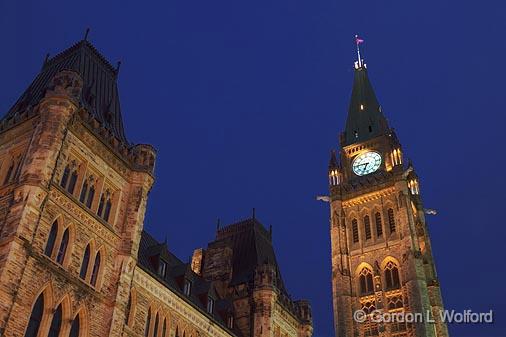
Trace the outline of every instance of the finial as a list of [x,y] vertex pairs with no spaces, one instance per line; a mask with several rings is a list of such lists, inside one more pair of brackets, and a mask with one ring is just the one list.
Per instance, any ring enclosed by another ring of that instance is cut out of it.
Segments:
[[47,63],[49,59],[50,54],[48,53],[47,53],[43,62],[42,68],[44,68],[44,67]]
[[164,240],[164,244],[167,245],[167,239],[168,241],[167,235],[165,235]]
[[217,225],[216,229],[219,230],[221,225],[221,221],[220,218],[217,218],[216,227]]
[[256,210],[254,207],[252,210],[252,219],[255,219],[256,217]]
[[357,69],[362,67],[362,62],[360,53],[360,49],[359,45],[364,42],[364,40],[358,37],[360,36],[356,35],[355,36],[355,40],[357,49],[358,65]]
[[118,60],[117,65],[115,71],[117,76],[119,73],[119,72],[121,65],[121,61],[119,61]]
[[272,238],[272,230],[273,228],[271,224],[269,227],[269,233]]
[[90,31],[90,28],[86,28],[85,34],[83,40],[86,41],[87,41],[88,36]]

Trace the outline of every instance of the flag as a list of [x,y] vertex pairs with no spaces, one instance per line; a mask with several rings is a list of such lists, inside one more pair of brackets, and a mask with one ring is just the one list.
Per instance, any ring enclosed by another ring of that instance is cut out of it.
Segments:
[[358,45],[364,42],[365,41],[357,36],[356,37],[356,44]]

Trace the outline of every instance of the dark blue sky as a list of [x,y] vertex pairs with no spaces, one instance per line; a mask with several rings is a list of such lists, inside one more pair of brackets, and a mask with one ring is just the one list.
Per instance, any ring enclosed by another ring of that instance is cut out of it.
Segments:
[[503,63],[506,56],[506,4],[502,1],[375,1],[299,0],[249,1],[223,0],[165,1],[158,3],[123,1],[57,1],[0,1],[0,113],[4,114],[40,69],[45,53],[55,54],[81,38],[86,27],[91,27],[90,39],[112,63],[122,59],[120,85],[123,113],[128,137],[132,142],[152,143],[158,150],[156,181],[150,197],[145,227],[162,240],[167,234],[170,248],[184,259],[213,238],[217,216],[226,224],[248,216],[254,206],[262,223],[273,226],[274,241],[286,284],[295,298],[304,297],[312,301],[316,337],[333,337],[331,309],[328,206],[315,201],[315,195],[327,193],[326,170],[330,148],[337,147],[337,136],[344,124],[352,81],[354,54],[353,36],[357,33],[364,37],[363,53],[375,91],[392,126],[396,129],[406,153],[413,161],[422,180],[422,191],[426,206],[440,212],[428,222],[445,304],[448,309],[496,310],[494,325],[451,325],[452,336],[506,336],[504,246],[506,232],[504,219],[506,104]]

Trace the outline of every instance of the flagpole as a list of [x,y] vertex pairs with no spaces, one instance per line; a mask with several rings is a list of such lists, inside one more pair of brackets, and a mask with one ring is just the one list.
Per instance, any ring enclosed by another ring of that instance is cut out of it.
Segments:
[[357,48],[358,63],[358,67],[361,68],[361,59],[359,45],[358,39],[358,35],[355,35],[355,40]]

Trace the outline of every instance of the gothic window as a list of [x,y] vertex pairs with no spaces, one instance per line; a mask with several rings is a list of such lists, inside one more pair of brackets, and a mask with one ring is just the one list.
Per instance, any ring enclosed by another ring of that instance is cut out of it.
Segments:
[[112,197],[110,190],[107,189],[101,196],[98,210],[97,212],[98,216],[105,220],[107,222],[109,221],[110,213],[112,206],[111,196]]
[[71,328],[70,332],[69,337],[79,337],[80,329],[80,318],[78,314],[72,322]]
[[46,256],[51,257],[52,253],[53,252],[56,239],[58,230],[58,225],[57,221],[54,221],[51,228],[46,246],[44,253]]
[[162,332],[161,337],[165,337],[166,336],[167,324],[167,319],[165,318],[163,319]]
[[42,319],[44,310],[44,298],[43,294],[40,294],[37,299],[31,313],[28,325],[24,337],[37,337],[37,336]]
[[395,296],[388,298],[388,308],[389,310],[393,310],[403,308],[403,303],[402,296]]
[[234,325],[234,318],[232,314],[230,314],[228,318],[227,325],[229,329],[233,329]]
[[48,337],[58,337],[61,329],[62,317],[62,305],[60,304],[53,315],[52,321],[50,326],[49,331]]
[[190,296],[191,292],[191,285],[192,287],[191,281],[187,280],[185,280],[184,283],[183,293],[187,296]]
[[359,275],[360,289],[360,293],[361,295],[365,295],[373,293],[374,289],[373,288],[373,277],[372,273],[370,269],[366,267],[364,267],[361,271]]
[[148,337],[149,333],[150,326],[151,322],[151,308],[149,308],[148,311],[146,322],[144,337]]
[[99,250],[96,255],[93,268],[91,277],[90,281],[91,285],[95,286],[97,282],[98,276],[100,270],[101,258],[101,254]]
[[385,272],[384,270],[385,278],[385,282],[386,290],[389,290],[396,289],[400,288],[400,281],[398,268],[394,263],[390,261],[385,267]]
[[207,308],[207,312],[212,314],[214,310],[214,299],[210,297],[208,297]]
[[91,208],[93,200],[95,193],[95,187],[94,185],[95,179],[91,174],[84,182],[82,188],[79,201],[84,204],[89,208]]
[[388,214],[388,219],[390,232],[393,233],[396,231],[396,227],[394,215],[394,212],[392,208],[389,208],[387,212]]
[[74,190],[76,183],[78,175],[77,170],[77,165],[75,161],[73,161],[67,165],[64,170],[61,181],[60,182],[60,186],[66,190],[71,194],[75,191]]
[[56,260],[59,264],[63,264],[68,245],[69,239],[69,228],[67,228],[64,232],[58,251],[57,255]]
[[84,254],[82,263],[80,271],[80,278],[84,280],[86,277],[87,272],[89,263],[90,255],[90,247],[89,243],[86,247]]
[[366,240],[372,239],[371,238],[371,233],[370,218],[367,214],[364,218],[364,222],[365,236]]
[[154,325],[153,337],[158,337],[158,333],[159,319],[159,315],[157,312]]
[[352,222],[352,233],[353,243],[355,243],[359,242],[358,224],[357,219],[353,219]]
[[367,314],[371,314],[375,309],[376,311],[376,305],[374,300],[370,300],[372,301],[367,301],[362,303],[362,310]]
[[375,215],[375,221],[376,231],[377,237],[381,237],[382,235],[382,222],[381,215],[378,211]]

